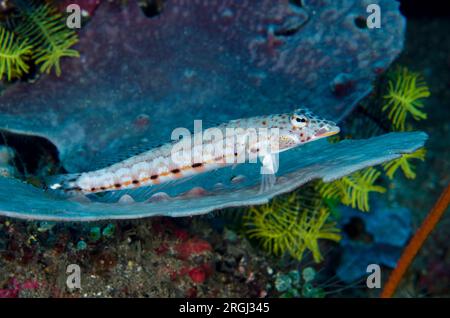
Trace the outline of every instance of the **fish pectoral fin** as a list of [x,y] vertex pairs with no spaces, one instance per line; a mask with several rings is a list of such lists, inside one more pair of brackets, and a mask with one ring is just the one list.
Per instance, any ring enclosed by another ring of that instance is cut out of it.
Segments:
[[261,183],[259,193],[262,194],[272,189],[274,186],[276,182],[276,175],[274,174],[262,174],[261,177]]
[[268,191],[275,185],[276,181],[276,173],[278,169],[278,156],[274,154],[268,154],[260,158],[262,165],[260,172],[261,174],[261,181],[260,194]]
[[261,170],[261,174],[274,174],[278,171],[279,163],[277,154],[268,154],[261,157],[260,156],[260,160],[262,165]]

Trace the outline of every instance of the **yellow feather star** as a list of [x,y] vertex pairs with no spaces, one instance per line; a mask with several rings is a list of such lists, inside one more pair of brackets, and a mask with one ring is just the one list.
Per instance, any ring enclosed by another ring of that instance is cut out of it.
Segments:
[[359,171],[330,183],[319,183],[317,188],[322,196],[327,199],[335,199],[340,200],[342,204],[356,208],[362,211],[369,211],[369,193],[374,192],[383,193],[387,190],[385,188],[374,184],[380,175],[380,172],[370,166],[369,168]]
[[396,130],[404,131],[406,119],[408,114],[411,114],[415,120],[427,119],[427,114],[420,110],[424,107],[422,99],[430,96],[429,90],[425,82],[421,77],[419,73],[410,72],[407,68],[399,68],[394,74],[394,78],[388,82],[388,94],[383,97],[387,102],[382,108],[382,112],[389,111],[388,116]]
[[5,74],[8,81],[15,77],[20,77],[23,73],[27,73],[30,67],[25,63],[31,53],[31,45],[28,45],[28,40],[18,40],[14,33],[0,27],[0,80]]
[[402,170],[406,178],[411,179],[415,179],[416,175],[414,168],[409,162],[410,159],[418,159],[422,161],[425,161],[426,149],[422,148],[410,154],[404,154],[399,158],[391,161],[387,163],[383,164],[383,167],[386,172],[386,175],[392,180],[394,176],[399,167]]
[[248,210],[244,217],[246,227],[248,228],[247,233],[250,238],[255,238],[261,242],[263,249],[276,255],[281,255],[287,252],[295,259],[301,260],[305,251],[307,250],[311,251],[315,262],[319,262],[323,259],[319,249],[318,239],[324,239],[338,241],[341,239],[338,228],[336,228],[334,223],[326,222],[330,214],[327,208],[321,207],[314,210],[306,209],[302,207],[296,194],[294,193],[285,198],[276,198],[270,203],[262,206],[252,207]]
[[65,22],[61,14],[52,7],[47,4],[40,5],[30,4],[29,7],[25,7],[21,8],[21,12],[26,21],[20,25],[16,30],[22,37],[30,39],[33,46],[34,56],[36,64],[40,64],[40,72],[50,73],[53,67],[57,75],[61,75],[60,59],[63,57],[79,57],[78,51],[69,48],[78,42],[77,34],[66,26]]

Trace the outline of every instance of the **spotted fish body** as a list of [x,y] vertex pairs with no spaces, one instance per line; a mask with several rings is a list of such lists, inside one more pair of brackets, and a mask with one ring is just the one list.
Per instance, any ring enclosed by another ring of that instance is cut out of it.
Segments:
[[[305,143],[335,134],[339,132],[339,128],[332,122],[319,118],[306,109],[299,109],[292,113],[255,117],[230,121],[213,128],[209,128],[201,132],[205,136],[218,131],[222,133],[223,138],[200,139],[198,135],[194,134],[190,137],[190,152],[188,157],[180,150],[174,150],[177,145],[187,140],[182,140],[175,143],[168,143],[102,169],[78,174],[56,176],[48,188],[55,190],[62,190],[66,193],[77,193],[86,194],[136,188],[154,185],[239,163],[244,162],[250,153],[259,156],[263,149],[276,149],[275,152],[285,151]],[[277,129],[278,135],[267,134],[256,140],[248,137],[249,129]],[[224,149],[218,152],[213,149]],[[177,160],[173,160],[175,153]]]

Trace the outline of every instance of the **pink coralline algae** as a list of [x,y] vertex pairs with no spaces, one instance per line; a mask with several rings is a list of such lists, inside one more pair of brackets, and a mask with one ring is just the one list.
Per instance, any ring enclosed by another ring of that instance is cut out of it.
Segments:
[[[175,280],[188,278],[188,281],[195,284],[202,284],[208,277],[212,275],[214,271],[213,267],[210,263],[210,259],[213,249],[210,243],[191,234],[185,230],[181,229],[168,219],[165,218],[161,219],[156,219],[152,226],[154,233],[165,240],[153,251],[158,255],[172,256],[176,260],[175,265],[169,267],[163,272],[169,276],[171,280]],[[188,290],[187,296],[192,297],[195,293],[195,288]]]
[[0,298],[15,298],[19,297],[19,293],[23,290],[34,290],[39,288],[39,284],[37,281],[33,280],[27,280],[23,283],[19,283],[16,278],[12,278],[9,283],[8,287],[4,289],[0,289]]
[[198,239],[194,238],[181,243],[175,246],[175,250],[179,258],[185,260],[190,258],[191,257],[197,256],[212,250],[211,246],[208,242]]
[[208,276],[212,273],[212,269],[210,265],[206,264],[201,265],[203,266],[196,267],[191,269],[188,273],[191,279],[194,283],[200,284],[204,282]]
[[204,283],[207,278],[213,273],[213,270],[211,265],[207,263],[204,263],[199,266],[193,267],[185,267],[181,268],[178,272],[173,272],[171,276],[173,281],[180,277],[187,276],[189,277],[192,282],[196,284],[200,284]]

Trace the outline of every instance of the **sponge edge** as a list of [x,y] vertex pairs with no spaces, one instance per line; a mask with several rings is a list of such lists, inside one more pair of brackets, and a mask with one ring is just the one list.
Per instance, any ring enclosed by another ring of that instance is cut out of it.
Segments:
[[[403,133],[391,133],[363,140],[348,140],[333,144],[319,142],[284,153],[280,160],[279,177],[275,185],[266,192],[260,194],[259,178],[252,178],[254,183],[242,183],[241,187],[229,186],[216,191],[206,192],[202,195],[196,196],[182,196],[180,191],[186,191],[186,184],[179,188],[175,185],[171,192],[171,196],[166,200],[156,200],[144,202],[130,202],[126,204],[114,203],[92,202],[88,200],[70,200],[54,197],[42,190],[14,179],[8,178],[0,178],[0,215],[25,219],[67,221],[86,221],[112,219],[128,219],[158,216],[178,217],[204,214],[218,209],[267,203],[274,196],[291,191],[314,179],[322,179],[326,182],[331,181],[363,168],[383,163],[396,158],[405,153],[411,153],[423,146],[428,137],[425,132],[405,132]],[[202,179],[190,180],[187,185],[191,187],[203,185]],[[209,175],[204,178],[210,179],[216,177]]]

